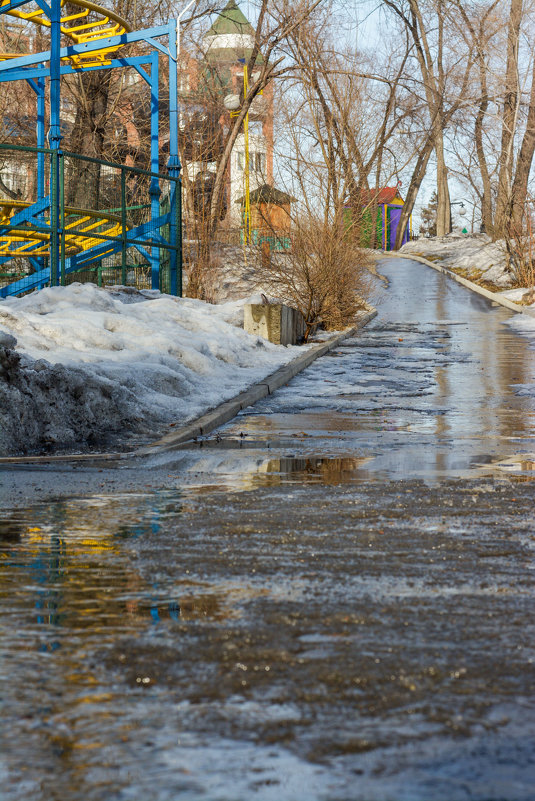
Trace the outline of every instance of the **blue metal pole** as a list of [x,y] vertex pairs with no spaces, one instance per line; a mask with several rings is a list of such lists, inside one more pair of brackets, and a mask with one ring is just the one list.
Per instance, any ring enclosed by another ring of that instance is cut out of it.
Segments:
[[[158,53],[154,51],[151,55],[151,79],[150,83],[151,99],[151,153],[150,170],[154,173],[159,173],[159,84],[159,70]],[[154,227],[154,233],[156,233],[156,226],[154,222],[160,215],[160,197],[161,193],[158,178],[153,176],[150,183],[151,211],[151,223]],[[160,289],[160,250],[158,246],[151,246],[151,289]]]
[[51,157],[50,204],[50,283],[53,287],[58,284],[59,272],[60,229],[59,154],[61,141],[60,118],[60,86],[61,0],[51,0],[50,29],[51,33],[50,52],[50,123],[48,137],[50,147],[52,151]]
[[170,294],[182,296],[182,241],[181,208],[181,182],[180,177],[181,165],[178,153],[178,109],[177,86],[177,20],[169,20],[169,114],[170,136],[168,170],[171,177],[177,180],[170,180],[170,221],[169,234],[170,254]]
[[[37,84],[37,124],[36,128],[37,140],[37,148],[44,148],[46,143],[45,138],[46,91],[46,81],[45,77],[39,77],[36,82]],[[45,152],[37,152],[37,202],[42,201],[45,196]],[[46,264],[46,257],[39,258],[40,269],[44,268]]]
[[60,56],[61,30],[60,26],[61,4],[61,0],[51,0],[51,16],[50,69],[50,124],[48,138],[51,149],[59,149],[61,140],[60,121]]
[[[45,78],[40,76],[37,80],[38,95],[37,93],[37,124],[36,128],[37,138],[37,148],[45,148]],[[40,151],[37,155],[37,201],[42,200],[45,195],[45,154]]]

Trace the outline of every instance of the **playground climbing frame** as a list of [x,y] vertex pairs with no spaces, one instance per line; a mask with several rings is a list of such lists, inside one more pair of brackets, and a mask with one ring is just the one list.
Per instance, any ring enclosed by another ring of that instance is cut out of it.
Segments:
[[[0,82],[27,81],[36,96],[36,122],[37,148],[24,148],[8,144],[0,146],[0,156],[9,159],[9,153],[33,154],[36,167],[33,196],[19,201],[0,197],[0,270],[13,274],[12,263],[27,265],[26,275],[0,289],[0,298],[65,281],[66,275],[120,255],[123,279],[128,252],[134,248],[150,266],[152,288],[162,287],[161,268],[164,263],[167,274],[166,289],[173,294],[182,294],[182,258],[180,164],[177,148],[178,117],[176,71],[177,21],[136,32],[117,15],[86,0],[60,0],[0,0],[0,13],[40,26],[50,31],[50,49],[39,53],[0,53]],[[146,171],[62,151],[61,146],[61,76],[96,70],[122,69],[134,68],[150,89],[150,170]],[[90,162],[113,173],[119,196],[115,208],[82,209],[65,205],[65,181],[73,172],[65,167]],[[169,155],[166,175],[159,173],[159,56],[162,52],[169,60]],[[147,203],[128,204],[128,183],[134,174],[143,177],[147,190]],[[125,56],[123,48],[134,42],[145,42],[151,47],[148,55]],[[70,43],[62,47],[62,38]]]

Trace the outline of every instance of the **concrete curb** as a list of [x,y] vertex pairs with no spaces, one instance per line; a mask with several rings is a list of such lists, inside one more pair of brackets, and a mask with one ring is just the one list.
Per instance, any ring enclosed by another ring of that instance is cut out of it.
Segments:
[[[393,253],[385,253],[384,256],[392,258],[402,258],[419,262],[434,269],[450,277],[460,284],[495,303],[518,313],[526,314],[535,317],[535,310],[519,305],[497,293],[492,292],[467,279],[460,276],[449,269],[420,256],[395,252]],[[384,257],[380,256],[378,260]]]
[[0,464],[61,463],[87,461],[116,461],[166,452],[181,444],[209,433],[232,419],[243,409],[252,405],[284,385],[318,358],[335,348],[343,341],[353,335],[377,315],[377,309],[361,313],[355,325],[308,350],[261,381],[192,422],[175,430],[156,441],[131,452],[118,453],[65,454],[59,455],[6,457],[0,457]]
[[335,348],[343,341],[353,335],[377,315],[377,309],[363,314],[354,326],[309,350],[250,388],[189,424],[168,434],[159,440],[134,452],[132,456],[142,456],[153,455],[171,450],[177,446],[195,438],[204,436],[231,420],[242,410],[254,404],[259,400],[267,396],[286,384],[318,358]]

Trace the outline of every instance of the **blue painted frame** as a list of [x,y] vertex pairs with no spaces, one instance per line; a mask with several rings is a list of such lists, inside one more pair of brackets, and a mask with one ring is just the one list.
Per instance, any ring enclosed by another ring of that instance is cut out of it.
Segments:
[[[149,254],[141,243],[132,240],[164,239],[154,233],[165,225],[169,226],[170,264],[170,294],[182,294],[181,172],[181,166],[178,154],[178,114],[176,70],[177,50],[177,19],[169,20],[169,24],[61,48],[61,0],[50,0],[50,6],[43,0],[35,0],[50,20],[50,50],[0,62],[0,82],[26,80],[37,96],[37,186],[37,202],[13,217],[11,223],[32,219],[50,234],[50,267],[45,266],[43,257],[31,261],[42,266],[37,272],[0,290],[0,297],[16,294],[49,282],[52,286],[58,284],[61,246],[64,234],[60,212],[59,163],[61,156],[61,76],[96,70],[133,67],[149,86],[151,100],[150,173],[159,173],[159,51],[169,58],[169,112],[170,138],[168,172],[175,181],[170,182],[170,209],[168,214],[160,215],[160,188],[157,176],[150,176],[151,222],[127,232],[126,241],[141,250],[148,257],[151,268],[151,284],[156,290],[159,286],[160,248],[153,244]],[[154,50],[147,56],[129,57],[113,57],[108,64],[78,68],[60,62],[64,58],[140,41],[148,42]],[[94,261],[103,257],[104,245],[98,245],[79,255],[85,261]],[[50,158],[50,194],[45,197],[45,163],[47,138]],[[79,268],[80,259],[73,257],[65,260],[62,275]],[[48,134],[45,129],[46,85],[47,78],[49,83],[50,117]],[[24,5],[30,0],[11,0],[9,5],[0,6],[0,14]],[[168,48],[156,40],[162,37],[168,38]],[[49,208],[50,224],[45,223],[43,215]],[[142,66],[150,64],[150,76]],[[0,264],[10,260],[1,258]]]

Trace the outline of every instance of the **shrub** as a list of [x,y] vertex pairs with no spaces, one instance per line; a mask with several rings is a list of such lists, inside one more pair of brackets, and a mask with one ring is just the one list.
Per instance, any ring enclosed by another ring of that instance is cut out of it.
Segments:
[[328,330],[340,330],[353,322],[358,311],[367,307],[365,297],[369,292],[372,279],[367,268],[368,258],[358,246],[358,235],[350,229],[344,230],[341,213],[329,221],[310,215],[293,223],[291,239],[291,250],[287,253],[272,255],[271,259],[259,258],[259,278],[268,292],[288,305],[298,309],[303,315],[306,327],[304,340],[308,340],[311,332],[320,324]]

